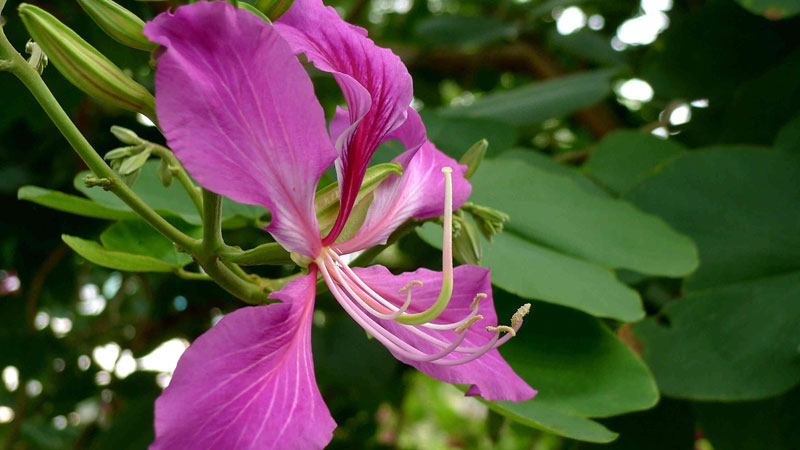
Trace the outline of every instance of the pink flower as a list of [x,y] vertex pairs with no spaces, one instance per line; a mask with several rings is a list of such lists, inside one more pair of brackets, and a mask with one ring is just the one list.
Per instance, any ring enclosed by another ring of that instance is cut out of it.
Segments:
[[[514,373],[495,349],[519,329],[524,311],[512,318],[512,326],[497,326],[488,270],[477,266],[453,267],[447,228],[442,273],[423,269],[395,276],[384,267],[350,268],[339,256],[386,242],[390,233],[409,218],[449,217],[468,198],[471,187],[463,176],[465,169],[427,141],[421,119],[411,107],[412,85],[410,76],[398,57],[370,41],[363,29],[349,25],[318,0],[295,0],[293,7],[273,26],[224,2],[191,4],[161,15],[145,27],[146,36],[165,47],[159,59],[156,80],[156,104],[160,123],[171,148],[196,180],[206,188],[244,203],[262,205],[270,209],[272,220],[267,229],[280,244],[309,262],[309,272],[271,296],[283,302],[264,306],[240,308],[197,339],[181,358],[170,384],[156,402],[156,448],[322,448],[330,441],[335,424],[318,390],[314,376],[310,334],[318,272],[346,312],[399,359],[442,381],[472,385],[467,394],[491,400],[527,400],[536,393]],[[352,211],[370,158],[379,145],[388,139],[399,139],[408,149],[395,160],[403,166],[403,177],[392,175],[377,188],[362,227],[350,238],[337,243]],[[342,89],[349,109],[338,111],[327,133],[324,117],[309,78],[295,55],[302,52],[318,69],[332,73]],[[315,190],[321,174],[334,162],[340,179],[341,211],[330,231],[322,238],[314,207]]]

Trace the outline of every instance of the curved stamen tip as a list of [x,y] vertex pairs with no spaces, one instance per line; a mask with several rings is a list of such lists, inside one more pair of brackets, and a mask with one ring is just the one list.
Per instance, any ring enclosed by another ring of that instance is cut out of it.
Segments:
[[441,169],[442,173],[452,173],[452,171],[453,171],[451,167],[446,166]]
[[407,290],[409,290],[414,286],[423,286],[422,282],[418,280],[414,280],[402,288],[398,290],[398,293],[401,293]]
[[516,336],[516,330],[513,328],[505,325],[501,325],[499,326],[488,326],[487,325],[486,330],[492,332],[506,332],[510,334],[512,335],[510,336]]
[[523,319],[529,312],[531,307],[531,303],[526,303],[517,310],[514,314],[511,319],[511,327],[517,328],[521,324]]
[[486,298],[489,296],[485,293],[478,293],[471,304],[471,308],[475,308],[478,306],[480,299],[485,298]]
[[485,318],[481,315],[477,315],[473,317],[468,321],[454,330],[456,333],[460,333],[468,328],[477,321],[482,319]]

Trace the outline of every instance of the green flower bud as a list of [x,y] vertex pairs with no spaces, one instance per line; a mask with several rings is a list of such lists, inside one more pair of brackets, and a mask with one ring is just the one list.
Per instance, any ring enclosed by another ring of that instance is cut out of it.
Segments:
[[502,232],[504,225],[510,218],[506,213],[495,209],[467,202],[461,208],[470,213],[482,234],[491,242],[496,234]]
[[126,75],[123,71],[74,32],[46,11],[29,4],[21,4],[19,8],[20,16],[27,30],[48,56],[50,60],[66,79],[87,94],[91,96],[127,110],[141,113],[155,119],[153,96],[149,91]]
[[488,142],[486,139],[482,139],[470,147],[461,158],[459,161],[460,164],[464,164],[468,166],[468,168],[464,176],[468,179],[476,172],[482,161],[488,149]]
[[139,146],[127,146],[125,147],[117,148],[112,150],[108,152],[104,155],[104,159],[111,161],[131,156],[140,152],[143,147]]
[[254,5],[258,10],[262,12],[272,21],[274,21],[281,17],[291,6],[293,4],[293,0],[255,0]]
[[115,125],[111,127],[111,132],[120,142],[131,145],[138,145],[146,142],[141,138],[133,131],[129,129]]
[[157,174],[162,184],[165,188],[170,186],[173,178],[173,174],[169,164],[166,159],[162,158],[158,169]]
[[476,227],[466,216],[462,210],[458,210],[453,217],[460,217],[461,228],[457,234],[454,233],[453,242],[453,255],[455,259],[461,263],[466,264],[479,265],[482,258],[482,245]]
[[151,148],[148,146],[144,146],[143,150],[125,159],[121,164],[118,170],[119,174],[123,176],[130,175],[139,170],[144,164],[150,156],[151,152]]
[[104,32],[117,41],[127,46],[147,51],[155,50],[159,44],[150,42],[143,34],[144,21],[134,14],[111,0],[77,0],[79,5]]

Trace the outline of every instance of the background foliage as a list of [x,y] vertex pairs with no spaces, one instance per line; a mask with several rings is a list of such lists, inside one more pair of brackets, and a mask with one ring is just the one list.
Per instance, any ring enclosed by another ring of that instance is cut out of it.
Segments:
[[[529,402],[483,404],[401,365],[359,329],[329,297],[318,301],[313,343],[318,382],[338,425],[331,448],[380,448],[693,449],[800,449],[800,182],[800,21],[798,3],[785,0],[641,0],[344,0],[331,3],[349,20],[368,28],[376,41],[395,50],[407,64],[415,82],[415,99],[434,143],[456,158],[478,139],[489,139],[489,156],[473,178],[473,202],[500,209],[512,217],[502,234],[482,245],[482,264],[491,267],[499,315],[508,317],[520,303],[533,302],[532,313],[519,334],[501,352],[540,395]],[[0,371],[0,444],[7,448],[143,448],[152,441],[152,403],[168,379],[169,363],[148,354],[175,354],[224,314],[242,305],[210,282],[180,280],[171,273],[192,263],[105,191],[84,188],[81,162],[13,76],[0,73]],[[43,77],[89,140],[104,151],[119,146],[107,129],[116,123],[158,142],[159,134],[129,114],[85,97],[50,66]],[[38,2],[152,90],[149,55],[109,40],[73,1]],[[377,257],[395,271],[437,265],[441,228],[430,222]],[[149,163],[133,187],[186,232],[197,233],[199,218],[176,186],[164,191]],[[252,226],[263,210],[230,203],[224,207],[227,241],[248,247],[269,238]],[[311,71],[328,114],[343,100],[333,79]],[[5,32],[19,50],[28,39],[11,1],[5,12]],[[123,1],[123,5],[147,20],[166,8],[167,3]],[[388,161],[399,149],[389,142],[375,160]],[[276,267],[262,273],[281,277],[289,268]],[[54,206],[92,218],[47,209]]]

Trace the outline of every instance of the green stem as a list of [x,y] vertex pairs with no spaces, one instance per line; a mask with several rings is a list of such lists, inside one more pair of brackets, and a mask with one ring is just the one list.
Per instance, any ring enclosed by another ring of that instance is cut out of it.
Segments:
[[[168,222],[140,199],[106,163],[94,149],[66,114],[39,75],[11,45],[0,27],[0,60],[4,61],[6,69],[17,77],[31,93],[64,137],[96,176],[100,178],[108,178],[111,182],[109,189],[154,228],[169,239],[185,249],[192,249],[196,244],[196,240],[183,233]],[[4,6],[5,0],[0,0],[0,7]]]
[[180,162],[171,150],[158,144],[148,142],[153,150],[153,154],[167,161],[170,168],[175,176],[188,194],[198,212],[202,215],[203,211],[203,202],[200,190],[194,183]]
[[208,275],[203,273],[195,272],[188,271],[182,268],[180,268],[175,271],[175,274],[182,279],[191,280],[212,280]]

